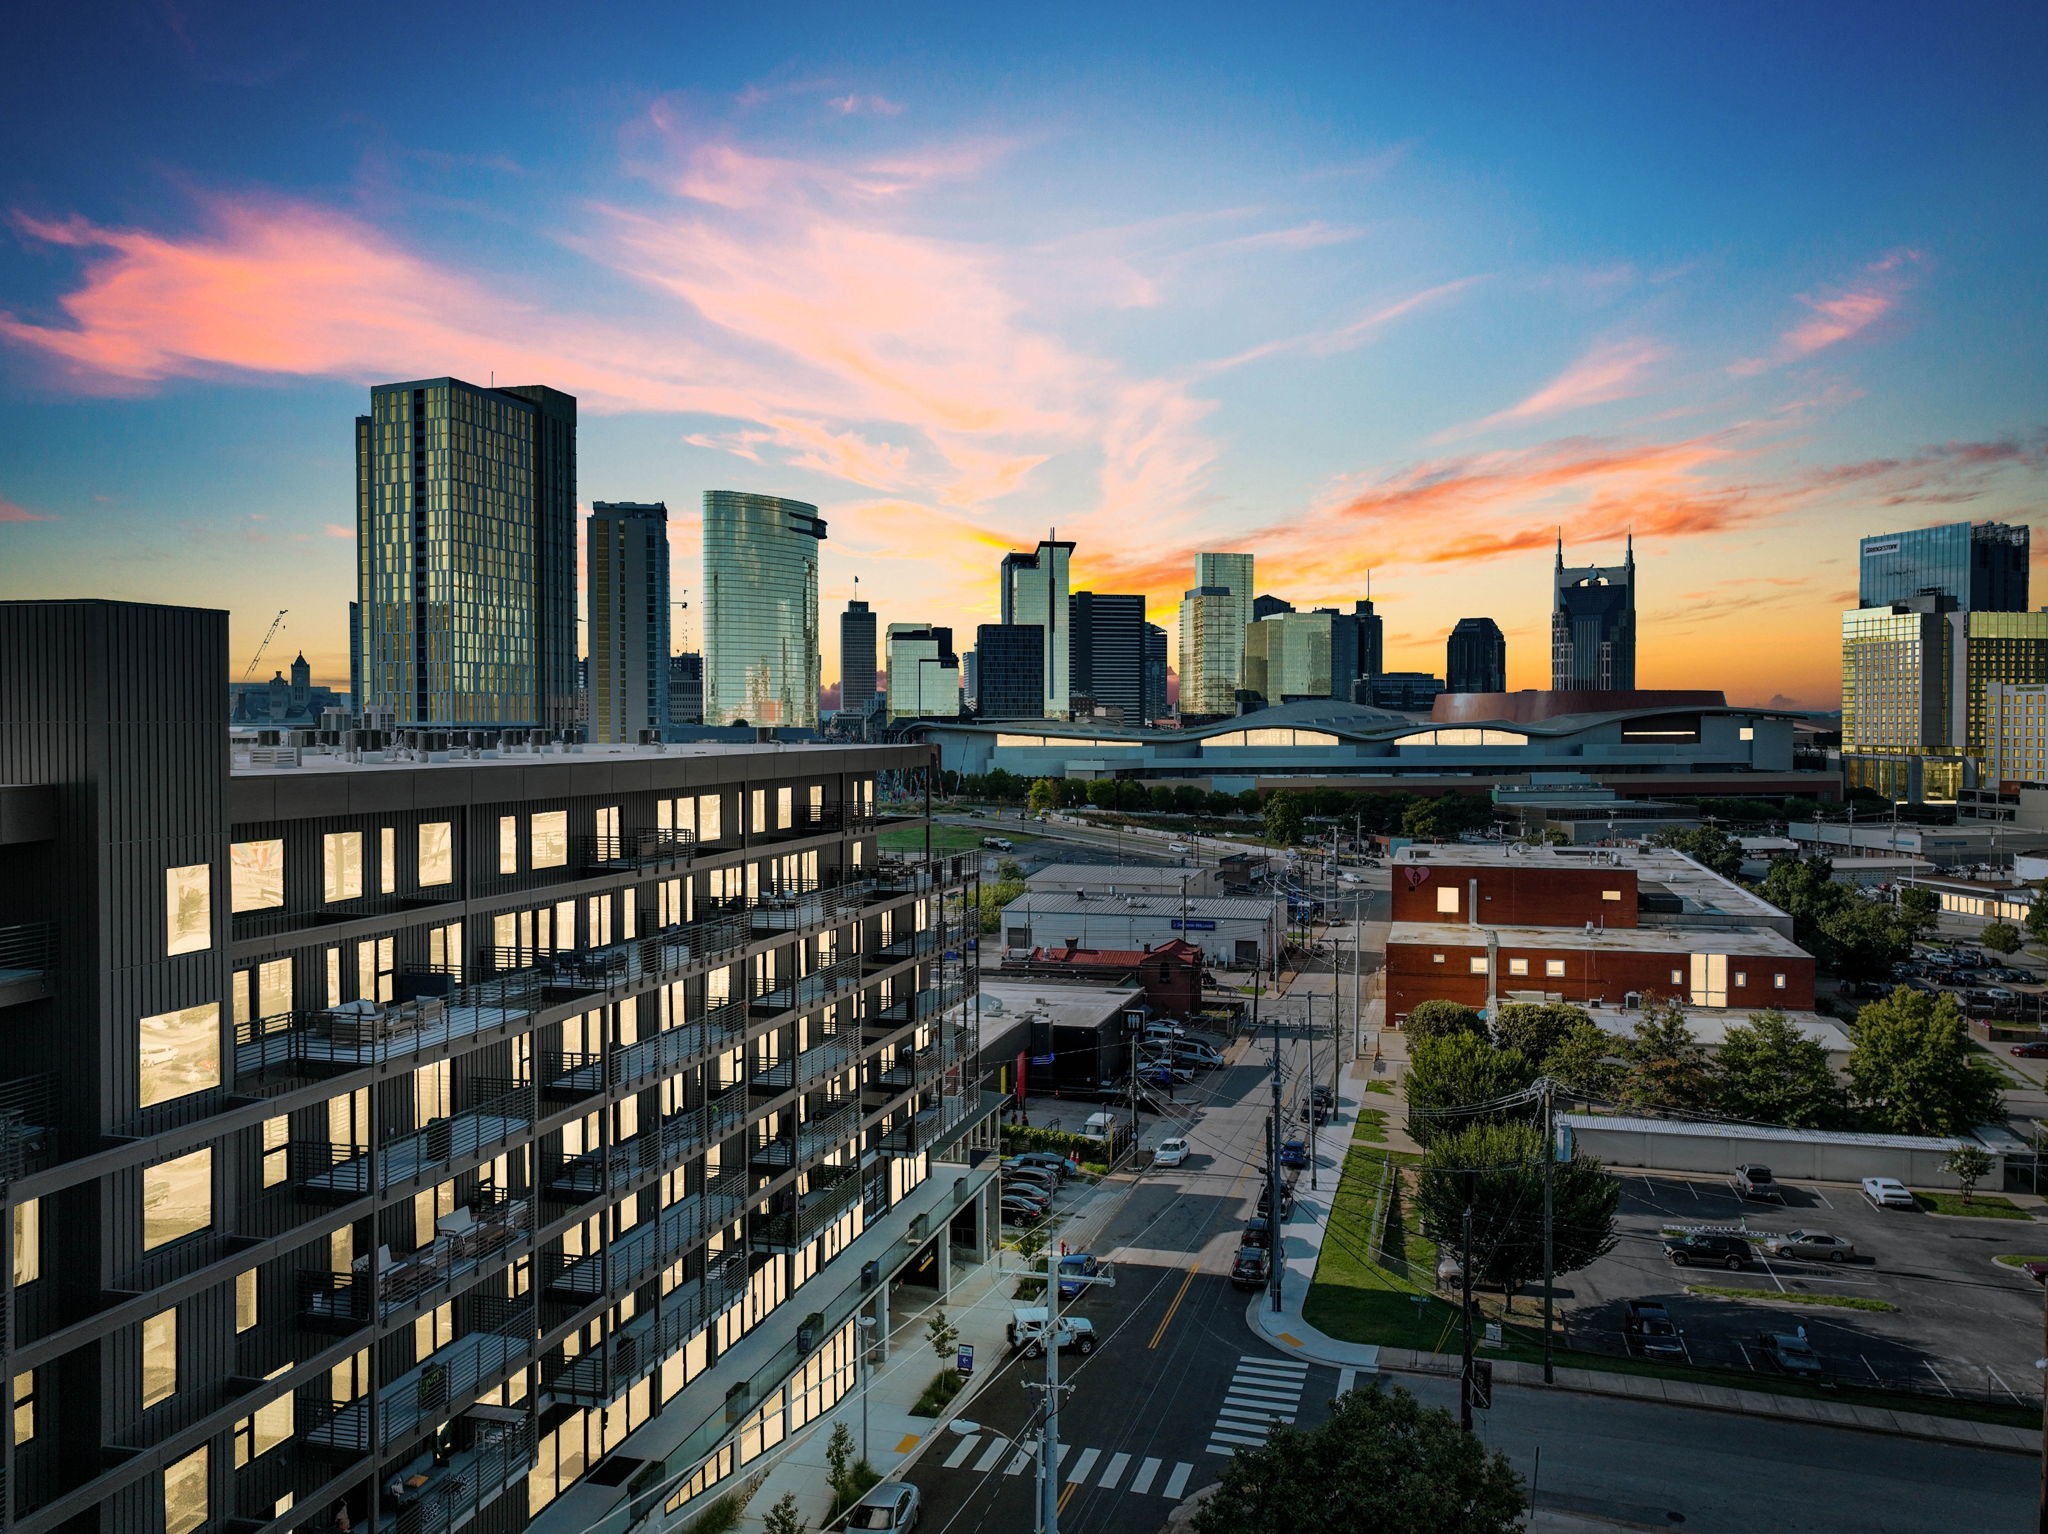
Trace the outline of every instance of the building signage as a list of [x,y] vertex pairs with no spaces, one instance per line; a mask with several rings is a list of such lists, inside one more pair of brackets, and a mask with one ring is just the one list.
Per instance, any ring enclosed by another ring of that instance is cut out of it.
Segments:
[[1872,542],[1864,544],[1863,553],[1866,558],[1878,555],[1895,553],[1899,551],[1901,545],[1898,539],[1891,539],[1878,542]]
[[1214,920],[1196,919],[1183,920],[1176,918],[1171,921],[1170,925],[1173,930],[1190,931],[1215,931],[1218,925]]
[[956,1363],[957,1373],[963,1377],[969,1376],[973,1373],[974,1355],[974,1345],[962,1343],[958,1347]]

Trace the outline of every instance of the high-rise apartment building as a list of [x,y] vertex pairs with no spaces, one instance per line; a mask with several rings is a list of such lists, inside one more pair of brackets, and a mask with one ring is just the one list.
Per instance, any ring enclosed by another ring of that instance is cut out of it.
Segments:
[[1142,717],[1145,724],[1155,724],[1166,717],[1170,711],[1169,696],[1169,645],[1167,632],[1160,626],[1147,622],[1143,627],[1144,665],[1144,690]]
[[1927,592],[1944,592],[1964,611],[2026,611],[2029,599],[2030,529],[2024,525],[1958,523],[1862,538],[1859,547],[1859,606],[1864,609],[1883,608]]
[[1331,624],[1331,686],[1328,696],[1347,701],[1352,700],[1356,686],[1362,679],[1379,671],[1382,660],[1381,619],[1375,614],[1371,600],[1354,601],[1352,612],[1346,613],[1333,609],[1316,609],[1329,615]]
[[1044,652],[1042,716],[1057,719],[1071,714],[1071,622],[1069,610],[1069,568],[1074,542],[1045,540],[1031,554],[1013,553],[1004,556],[1001,569],[1001,620],[1005,626],[1035,626],[1040,628]]
[[1557,546],[1553,594],[1553,690],[1633,690],[1636,685],[1635,648],[1635,567],[1630,537],[1622,566],[1565,567],[1561,537]]
[[588,650],[589,739],[596,742],[638,743],[647,731],[657,740],[670,721],[670,584],[666,503],[594,502],[586,528],[585,597]]
[[1235,553],[1197,553],[1195,586],[1185,595],[1180,616],[1180,710],[1182,717],[1213,718],[1235,714],[1238,689],[1243,685],[1245,630],[1250,621],[1253,596],[1254,556]]
[[356,419],[358,597],[361,632],[359,710],[389,709],[399,725],[458,727],[525,726],[559,732],[572,727],[576,711],[576,400],[543,386],[482,388],[450,377],[376,386],[371,390],[371,414]]
[[841,669],[840,711],[853,719],[861,719],[874,699],[877,688],[877,618],[865,600],[854,599],[849,602],[840,619],[840,647]]
[[1097,711],[1115,709],[1128,724],[1141,721],[1144,704],[1144,600],[1143,596],[1078,592],[1070,597],[1070,694],[1075,711],[1080,711],[1084,697]]
[[705,723],[816,728],[821,680],[818,586],[819,546],[826,537],[826,525],[813,505],[771,496],[729,491],[704,492],[703,558],[705,606]]
[[1044,638],[1032,625],[980,625],[976,632],[976,679],[975,692],[977,717],[988,719],[1042,718]]
[[877,848],[877,776],[929,771],[929,748],[787,745],[578,753],[537,749],[524,728],[460,770],[377,750],[229,753],[226,614],[121,603],[0,603],[0,935],[9,958],[0,992],[0,1191],[7,1205],[0,1385],[8,1394],[7,1520],[13,1529],[551,1534],[689,1522],[695,1501],[736,1487],[792,1434],[854,1392],[864,1330],[889,1336],[891,1294],[908,1271],[945,1291],[960,1254],[987,1257],[995,1241],[993,1097],[975,1088],[975,858],[883,865]]
[[886,630],[886,659],[888,716],[892,721],[907,718],[957,719],[960,709],[960,668],[951,628],[917,623],[891,623]]
[[668,722],[671,727],[695,726],[703,724],[704,686],[703,655],[699,652],[684,652],[669,657],[669,709]]
[[1445,691],[1452,693],[1497,693],[1506,691],[1505,656],[1505,638],[1497,623],[1489,617],[1472,617],[1458,620],[1447,640],[1447,661]]
[[1330,697],[1331,693],[1331,615],[1326,612],[1301,613],[1285,612],[1253,622],[1247,630],[1243,690],[1255,694],[1269,706],[1292,700]]

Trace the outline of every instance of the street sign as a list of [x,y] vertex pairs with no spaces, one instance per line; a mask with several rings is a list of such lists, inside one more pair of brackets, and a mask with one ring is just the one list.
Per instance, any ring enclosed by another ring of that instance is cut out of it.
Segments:
[[974,1345],[962,1343],[958,1347],[956,1365],[957,1373],[963,1377],[969,1376],[973,1373],[974,1355]]

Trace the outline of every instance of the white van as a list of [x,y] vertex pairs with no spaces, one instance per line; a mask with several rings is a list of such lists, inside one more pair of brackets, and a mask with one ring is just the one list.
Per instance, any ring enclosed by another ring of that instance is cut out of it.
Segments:
[[1082,1133],[1094,1137],[1106,1137],[1113,1133],[1120,1121],[1118,1115],[1110,1112],[1095,1112],[1087,1118]]

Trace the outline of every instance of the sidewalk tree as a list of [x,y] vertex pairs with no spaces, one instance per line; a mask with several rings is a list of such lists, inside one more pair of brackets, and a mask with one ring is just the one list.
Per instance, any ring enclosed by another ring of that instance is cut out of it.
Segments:
[[1300,840],[1304,827],[1304,818],[1298,795],[1290,790],[1277,790],[1267,796],[1264,803],[1264,829],[1267,840],[1282,846],[1292,846]]
[[926,1329],[927,1340],[942,1365],[952,1362],[960,1336],[958,1329],[950,1323],[942,1306],[935,1311]]
[[1460,1430],[1454,1413],[1422,1405],[1398,1385],[1374,1385],[1338,1397],[1327,1420],[1311,1429],[1276,1426],[1262,1446],[1240,1450],[1224,1465],[1221,1483],[1191,1519],[1192,1534],[1352,1534],[1356,1531],[1399,1530],[1403,1534],[1510,1534],[1521,1529],[1528,1502],[1522,1481],[1505,1455]]
[[808,1524],[799,1514],[797,1501],[794,1493],[785,1493],[769,1509],[763,1520],[764,1534],[807,1534]]
[[1588,1020],[1561,1038],[1542,1061],[1542,1072],[1571,1095],[1606,1102],[1617,1100],[1626,1068],[1619,1056],[1620,1041]]
[[1032,779],[1026,794],[1027,809],[1033,813],[1045,813],[1059,806],[1058,789],[1055,780],[1044,778]]
[[1498,1049],[1477,1034],[1456,1034],[1412,1043],[1405,1086],[1410,1134],[1424,1145],[1465,1124],[1514,1116],[1525,1117],[1534,1111],[1530,1105],[1515,1105],[1465,1114],[1454,1111],[1523,1092],[1538,1075],[1530,1061],[1518,1051]]
[[1715,1107],[1724,1116],[1756,1123],[1807,1129],[1839,1127],[1847,1113],[1847,1096],[1832,1067],[1824,1044],[1801,1033],[1780,1010],[1771,1009],[1751,1015],[1747,1023],[1730,1026],[1715,1061],[1718,1076]]
[[2027,933],[2036,943],[2048,943],[2048,898],[2036,898],[2030,906],[2023,925]]
[[1852,1095],[1870,1126],[1893,1134],[1958,1135],[2004,1116],[2002,1083],[1995,1066],[1974,1054],[1963,1017],[1952,994],[1933,995],[1901,987],[1885,998],[1865,1004],[1850,1027],[1853,1048],[1847,1065]]
[[1709,1056],[1690,1027],[1683,1007],[1673,1000],[1647,1003],[1630,1036],[1620,1041],[1620,1053],[1627,1069],[1618,1092],[1622,1105],[1632,1108],[1697,1111],[1711,1107],[1714,1097],[1714,1070]]
[[1479,1010],[1460,1003],[1439,999],[1433,999],[1419,1003],[1402,1022],[1402,1030],[1411,1045],[1423,1040],[1462,1034],[1484,1037],[1486,1032],[1485,1024]]
[[855,1442],[849,1425],[843,1420],[835,1423],[827,1443],[826,1454],[828,1469],[828,1480],[833,1490],[835,1503],[844,1500],[852,1480],[852,1468],[855,1461]]
[[1960,1186],[1963,1204],[1968,1207],[1973,1201],[1975,1186],[1993,1170],[1993,1162],[1988,1153],[1979,1146],[1960,1146],[1946,1158],[1943,1164],[1944,1170],[1956,1178]]
[[1980,934],[1981,945],[1988,950],[2001,954],[2008,955],[2017,952],[2022,945],[2022,938],[2019,929],[2007,922],[1994,922],[1987,925]]

